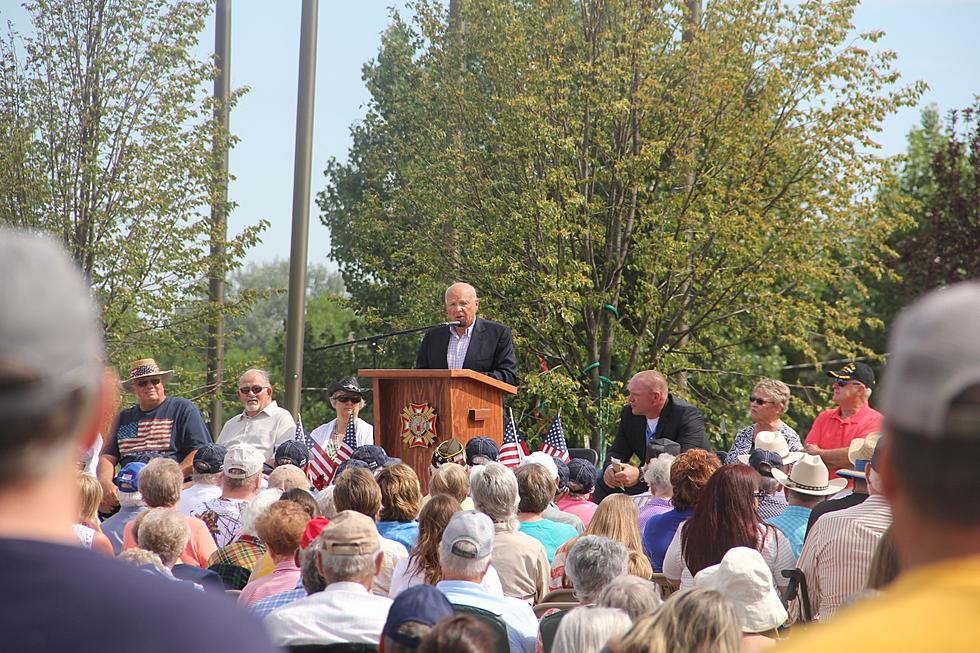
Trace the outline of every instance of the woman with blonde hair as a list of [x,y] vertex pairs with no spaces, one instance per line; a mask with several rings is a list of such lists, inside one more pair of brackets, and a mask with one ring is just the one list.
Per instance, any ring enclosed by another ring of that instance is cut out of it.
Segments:
[[756,436],[762,432],[771,432],[779,434],[785,441],[789,452],[803,451],[803,445],[799,436],[794,429],[780,419],[787,409],[790,401],[790,389],[785,383],[771,378],[763,378],[754,387],[748,396],[751,419],[753,423],[736,432],[732,446],[725,458],[725,464],[739,463],[738,456],[750,454],[755,446]]
[[[638,510],[631,497],[625,494],[612,494],[603,499],[583,535],[596,535],[603,536],[622,543],[627,549],[629,553],[628,573],[641,578],[650,579],[653,571],[649,561],[643,551],[638,525]],[[579,538],[573,538],[558,548],[552,562],[549,584],[549,591],[563,588],[570,589],[574,586],[565,572],[565,563],[568,553]]]
[[81,546],[101,552],[114,557],[114,551],[111,543],[107,536],[102,533],[98,516],[98,509],[103,497],[103,491],[101,485],[95,477],[80,471],[78,475],[79,499],[79,516],[78,521],[74,526],[75,533]]
[[741,649],[741,631],[736,611],[733,605],[718,592],[699,588],[689,588],[676,593],[655,612],[638,620],[627,634],[617,640],[610,641],[607,647],[611,653],[670,653],[676,651],[688,653],[739,653]]
[[382,495],[382,504],[377,529],[382,536],[400,543],[410,552],[416,543],[419,532],[418,518],[421,501],[421,494],[419,480],[414,470],[403,462],[382,469],[378,474],[376,479]]

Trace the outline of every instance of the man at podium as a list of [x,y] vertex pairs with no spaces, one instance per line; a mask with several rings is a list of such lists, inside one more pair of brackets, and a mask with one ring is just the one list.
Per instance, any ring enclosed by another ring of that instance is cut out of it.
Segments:
[[416,369],[471,369],[513,385],[517,385],[516,358],[510,327],[477,317],[479,301],[474,287],[466,283],[455,283],[445,291],[445,302],[448,320],[458,322],[458,326],[440,326],[429,330],[425,333],[417,355]]

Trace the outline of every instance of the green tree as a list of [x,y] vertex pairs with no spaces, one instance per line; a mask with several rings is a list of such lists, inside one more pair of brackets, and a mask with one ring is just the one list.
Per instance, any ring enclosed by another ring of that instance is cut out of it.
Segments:
[[886,169],[872,152],[874,131],[888,112],[915,101],[921,87],[896,88],[891,53],[873,50],[879,32],[853,39],[851,17],[857,1],[811,2],[789,7],[764,0],[717,0],[700,11],[699,3],[652,3],[641,0],[538,2],[469,0],[461,4],[464,39],[449,29],[442,4],[420,1],[410,23],[395,16],[376,60],[364,67],[364,78],[372,96],[366,118],[354,128],[348,163],[330,162],[327,187],[318,197],[323,221],[334,233],[331,247],[356,305],[372,306],[365,318],[403,325],[435,318],[441,291],[452,279],[467,279],[481,291],[483,313],[514,326],[525,388],[515,406],[547,418],[560,410],[575,439],[610,432],[615,420],[603,422],[594,398],[610,379],[614,393],[637,370],[655,366],[678,379],[678,390],[706,405],[713,430],[727,420],[744,420],[744,394],[758,373],[773,374],[775,345],[813,361],[824,349],[851,355],[866,351],[847,336],[864,322],[862,272],[881,269],[884,239],[904,217],[877,212],[874,192]]
[[[109,359],[122,365],[131,358],[152,355],[167,363],[168,352],[190,353],[204,344],[204,324],[219,311],[243,310],[242,306],[211,307],[206,300],[210,229],[207,213],[215,186],[211,168],[213,135],[230,148],[235,139],[217,131],[207,87],[214,73],[211,63],[194,57],[212,3],[201,0],[149,0],[132,4],[99,0],[32,0],[24,4],[33,25],[26,37],[12,33],[0,42],[0,199],[0,222],[45,231],[63,242],[85,273],[102,304]],[[235,267],[266,223],[262,222],[226,240],[226,259],[217,263],[226,269]],[[204,383],[195,374],[184,374],[181,383],[192,389]]]

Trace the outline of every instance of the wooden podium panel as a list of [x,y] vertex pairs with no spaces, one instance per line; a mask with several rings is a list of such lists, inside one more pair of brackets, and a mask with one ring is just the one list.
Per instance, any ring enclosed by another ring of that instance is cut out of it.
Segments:
[[[499,447],[503,430],[503,397],[518,392],[516,387],[472,370],[360,369],[357,375],[372,379],[374,410],[374,428],[375,442],[385,448],[389,455],[400,458],[414,469],[419,476],[423,492],[427,492],[432,453],[439,443],[453,436],[464,444],[473,437],[484,436],[496,440]],[[410,446],[402,440],[402,411],[411,404],[426,404],[434,408],[436,413],[436,437],[431,446]]]

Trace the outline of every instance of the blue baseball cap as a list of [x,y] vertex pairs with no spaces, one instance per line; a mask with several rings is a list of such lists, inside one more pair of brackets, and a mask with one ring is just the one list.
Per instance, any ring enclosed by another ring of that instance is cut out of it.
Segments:
[[276,465],[291,464],[301,468],[308,464],[309,460],[309,448],[304,442],[295,439],[291,439],[284,442],[278,446],[275,452],[275,461]]
[[479,456],[485,457],[491,461],[498,461],[499,450],[495,441],[487,437],[479,436],[468,440],[465,447],[466,457],[466,463],[471,466],[475,465],[474,459]]
[[223,464],[227,449],[222,445],[214,443],[208,443],[198,449],[195,454],[193,461],[193,467],[194,471],[200,474],[217,474],[223,470]]
[[372,471],[395,464],[402,461],[400,459],[389,457],[383,447],[376,445],[362,445],[354,450],[351,458],[365,462]]
[[382,634],[403,646],[414,649],[418,646],[420,639],[400,632],[402,626],[407,623],[417,623],[432,627],[443,619],[453,615],[453,608],[443,592],[430,585],[421,584],[409,588],[398,594],[390,605]]
[[554,461],[557,468],[558,476],[558,490],[565,490],[567,487],[570,473],[568,465],[561,457],[553,456]]
[[573,458],[567,463],[569,489],[576,494],[583,494],[590,493],[594,488],[596,476],[596,468],[590,461],[580,458]]
[[143,462],[132,462],[123,466],[118,472],[114,481],[121,492],[133,493],[139,492],[138,482],[138,478],[142,470],[147,464]]

